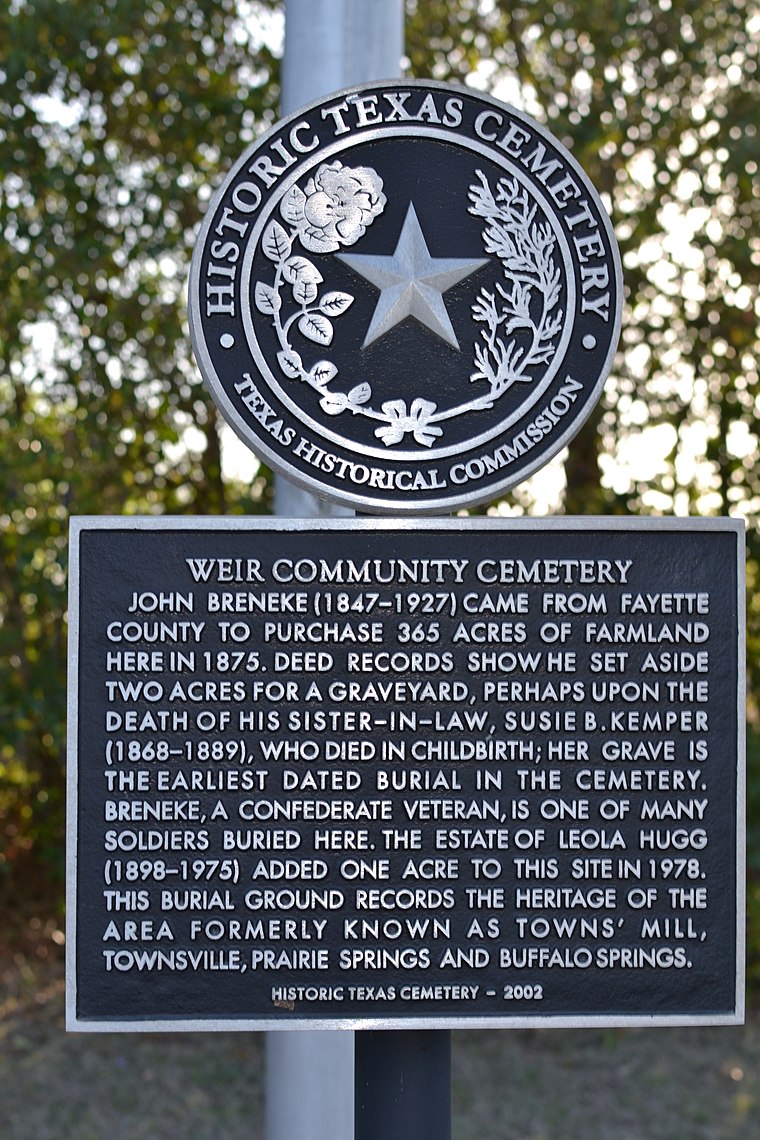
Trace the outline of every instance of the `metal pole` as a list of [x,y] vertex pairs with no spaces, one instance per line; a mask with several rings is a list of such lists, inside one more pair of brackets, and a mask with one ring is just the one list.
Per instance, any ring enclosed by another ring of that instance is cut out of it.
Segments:
[[[403,0],[285,0],[285,47],[283,60],[281,110],[284,115],[330,92],[356,83],[399,76],[403,46]],[[295,485],[281,475],[275,478],[275,514],[287,517],[330,517],[351,515],[350,510],[329,504]]]
[[451,1140],[451,1066],[450,1031],[434,1031],[397,1030],[393,1031],[363,1031],[355,1034],[355,1140]]
[[[285,0],[286,31],[283,63],[281,108],[283,115],[334,90],[360,82],[398,76],[403,48],[403,0]],[[349,1140],[353,1134],[353,1099],[354,1035],[349,1032],[298,1031],[266,1034],[266,1109],[265,1132],[267,1140]],[[287,517],[320,517],[352,514],[344,508],[334,506],[301,489],[282,476],[275,477],[275,514]]]

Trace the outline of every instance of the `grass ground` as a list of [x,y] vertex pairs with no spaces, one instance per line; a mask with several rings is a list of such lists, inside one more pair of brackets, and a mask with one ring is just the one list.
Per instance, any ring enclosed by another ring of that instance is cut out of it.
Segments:
[[[760,1140],[760,1016],[753,1014],[744,1027],[561,1031],[467,1031],[453,1034],[453,1140]],[[0,961],[0,1139],[16,1140],[263,1140],[263,1034],[65,1034],[63,1027],[63,985],[60,943],[54,923],[35,928]]]

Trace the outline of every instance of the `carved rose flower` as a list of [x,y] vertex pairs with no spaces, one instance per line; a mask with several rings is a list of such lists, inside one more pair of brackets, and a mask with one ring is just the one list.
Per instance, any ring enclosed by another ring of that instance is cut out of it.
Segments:
[[386,198],[382,191],[382,180],[374,170],[365,167],[347,168],[337,161],[319,167],[314,177],[308,181],[299,211],[298,228],[300,240],[306,249],[318,253],[334,252],[342,245],[353,245],[365,232],[367,227],[384,209]]

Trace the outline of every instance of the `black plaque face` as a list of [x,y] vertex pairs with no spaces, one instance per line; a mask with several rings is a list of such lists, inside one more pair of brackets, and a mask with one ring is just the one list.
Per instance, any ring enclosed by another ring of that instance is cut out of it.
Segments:
[[491,499],[539,469],[578,431],[599,397],[617,345],[622,300],[620,263],[614,236],[596,192],[569,153],[545,129],[512,108],[473,91],[422,81],[393,81],[344,92],[301,110],[269,131],[237,163],[208,210],[193,261],[190,286],[191,330],[198,364],[223,414],[242,439],[274,467],[309,489],[350,506],[381,513],[438,512]]
[[77,1029],[186,1029],[385,1026],[402,1027],[721,1023],[741,1020],[743,965],[742,817],[743,631],[743,528],[730,520],[626,520],[318,522],[152,519],[74,519],[72,532],[69,888],[67,941],[70,1027]]

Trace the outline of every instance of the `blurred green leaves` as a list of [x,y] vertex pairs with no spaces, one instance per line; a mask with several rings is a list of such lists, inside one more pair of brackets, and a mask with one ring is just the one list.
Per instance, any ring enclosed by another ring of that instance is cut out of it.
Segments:
[[184,296],[186,273],[202,211],[231,157],[272,119],[278,96],[277,63],[260,32],[273,4],[247,5],[247,20],[230,0],[191,0],[178,4],[151,0],[25,0],[0,11],[0,223],[4,251],[0,269],[0,511],[3,547],[0,590],[0,707],[4,724],[0,763],[0,878],[31,847],[42,858],[60,863],[63,816],[62,782],[65,732],[65,599],[68,514],[263,510],[262,489],[229,488],[222,476],[218,417],[189,356]]

